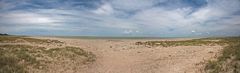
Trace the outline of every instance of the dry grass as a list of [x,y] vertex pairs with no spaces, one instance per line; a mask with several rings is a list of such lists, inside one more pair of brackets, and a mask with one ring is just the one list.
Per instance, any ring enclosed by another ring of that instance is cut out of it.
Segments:
[[240,73],[240,38],[238,37],[232,37],[230,38],[221,38],[219,39],[223,39],[222,42],[226,42],[228,45],[223,49],[221,54],[223,54],[216,59],[218,60],[210,61],[209,61],[205,68],[205,71],[208,73]]
[[32,55],[31,54],[32,51],[29,50],[33,48],[32,46],[22,45],[1,45],[0,48],[0,55],[1,53],[0,58],[1,58],[0,67],[0,73],[25,73],[27,72],[25,68],[25,67],[29,65],[34,66],[38,66],[40,65],[39,61],[37,61],[36,57],[35,57]]
[[76,47],[72,47],[66,46],[68,47],[60,48],[54,48],[47,50],[44,51],[45,53],[49,55],[49,56],[53,58],[58,57],[62,57],[69,58],[73,60],[80,57],[81,59],[83,56],[84,60],[83,62],[85,63],[87,62],[91,62],[95,61],[96,56],[92,53],[91,52],[87,52],[82,49]]
[[181,46],[201,46],[205,45],[210,46],[220,45],[224,47],[224,48],[221,53],[221,55],[216,59],[218,60],[210,61],[208,62],[205,67],[205,72],[208,73],[240,73],[240,37],[225,37],[221,38],[210,38],[196,39],[192,40],[178,41],[156,41],[138,42],[134,43],[137,45],[141,45],[153,47],[160,46],[164,47]]
[[0,43],[26,43],[27,42],[39,44],[51,44],[55,43],[62,44],[63,42],[56,40],[41,39],[30,38],[21,36],[0,36]]
[[[47,49],[43,47],[36,47],[25,45],[1,45],[0,48],[0,73],[24,73],[28,71],[27,69],[30,68],[41,69],[39,68],[41,67],[45,67],[50,63],[55,63],[50,61],[52,60],[46,59],[37,59],[40,58],[49,58],[58,60],[59,58],[64,59],[70,58],[73,62],[74,61],[77,59],[81,59],[83,63],[81,64],[86,64],[86,63],[95,61],[95,55],[90,52],[87,52],[83,50],[80,48],[75,47],[71,47],[57,48]],[[44,69],[44,68],[40,68],[42,69]]]
[[[95,61],[96,58],[95,55],[80,48],[76,47],[70,47],[52,48],[48,49],[44,47],[33,46],[27,45],[14,45],[8,44],[10,45],[0,45],[0,73],[28,73],[30,69],[33,70],[43,70],[47,69],[49,64],[51,64],[55,63],[59,61],[66,61],[63,59],[69,59],[74,62],[80,62],[83,64],[84,64]],[[55,40],[46,40],[29,38],[14,36],[1,36],[0,38],[0,42],[2,43],[6,43],[10,42],[15,44],[16,40],[21,39],[27,41],[31,43],[43,43],[41,44],[48,43],[62,43],[62,42]],[[33,72],[35,71],[32,71],[29,73]]]
[[167,47],[182,46],[200,46],[207,45],[212,46],[221,44],[221,45],[225,43],[223,42],[222,42],[211,40],[196,39],[195,40],[191,40],[177,41],[152,41],[142,42],[138,42],[134,43],[137,45],[141,45],[154,47],[158,46]]

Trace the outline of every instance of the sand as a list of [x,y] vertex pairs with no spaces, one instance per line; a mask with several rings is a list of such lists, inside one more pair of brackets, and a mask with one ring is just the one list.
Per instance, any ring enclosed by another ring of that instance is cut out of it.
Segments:
[[[141,40],[137,39],[133,40],[129,39],[75,39],[63,38],[43,37],[32,37],[34,38],[59,40],[65,42],[65,46],[73,46],[82,48],[85,50],[93,52],[97,57],[96,61],[89,65],[81,68],[80,70],[76,71],[68,71],[68,73],[201,73],[206,61],[216,58],[222,48],[221,46],[188,46],[166,47],[147,47],[139,45],[135,45],[135,42],[142,41],[148,41],[147,39],[145,40]],[[173,41],[184,40],[189,40],[187,39],[158,39],[159,41],[164,40],[164,41],[169,40]],[[156,39],[150,39],[153,40],[158,40]]]

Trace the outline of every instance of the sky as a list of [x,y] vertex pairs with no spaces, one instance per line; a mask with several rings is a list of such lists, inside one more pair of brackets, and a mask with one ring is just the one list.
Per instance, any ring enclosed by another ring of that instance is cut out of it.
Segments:
[[20,35],[38,35],[61,36],[139,36],[162,37],[199,37],[222,36],[240,36],[240,0],[0,0],[0,33],[4,33]]

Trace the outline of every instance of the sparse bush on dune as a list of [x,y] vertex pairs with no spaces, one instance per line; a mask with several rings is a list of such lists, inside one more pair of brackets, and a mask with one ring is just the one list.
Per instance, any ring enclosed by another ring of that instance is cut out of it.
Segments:
[[0,43],[22,43],[27,42],[39,44],[53,44],[51,43],[63,44],[63,42],[56,40],[43,39],[39,39],[31,38],[20,36],[0,36]]
[[222,42],[224,42],[228,44],[228,46],[224,47],[224,48],[221,53],[221,56],[218,57],[217,60],[211,61],[208,62],[205,68],[205,71],[208,73],[240,73],[240,38],[238,37],[233,37],[231,38],[221,38],[223,39]]
[[151,47],[159,46],[166,47],[181,46],[197,46],[206,45],[210,45],[211,46],[220,44],[221,43],[217,41],[205,40],[195,39],[197,40],[192,40],[178,41],[153,41],[141,42],[137,42],[134,44],[138,45],[153,46]]
[[43,51],[46,53],[51,57],[59,57],[64,56],[65,58],[69,58],[73,60],[80,56],[84,58],[86,60],[82,61],[86,63],[88,62],[92,62],[95,61],[96,56],[92,53],[91,52],[87,52],[82,49],[76,47],[72,47],[66,46],[68,47],[60,48],[54,48],[47,50]]
[[0,73],[26,73],[28,72],[24,69],[23,65],[19,64],[18,62],[18,58],[10,56],[5,56],[1,55],[0,58]]
[[38,62],[35,57],[30,54],[29,49],[34,47],[30,46],[24,45],[1,45],[0,48],[0,54],[1,52],[0,59],[0,73],[25,73],[28,71],[25,69],[27,66],[28,65],[37,65],[39,64],[39,60]]
[[[26,45],[0,45],[0,73],[24,73],[28,72],[27,68],[35,69],[39,69],[42,67],[47,67],[47,64],[51,63],[55,63],[47,59],[41,60],[37,59],[40,58],[49,58],[56,59],[57,62],[60,58],[63,61],[62,59],[69,59],[73,61],[75,61],[75,59],[78,59],[79,62],[83,62],[81,63],[84,64],[95,61],[95,55],[90,52],[87,52],[81,49],[82,48],[73,47],[69,47],[57,48],[47,49],[43,47],[30,46]],[[80,60],[82,61],[79,61]]]

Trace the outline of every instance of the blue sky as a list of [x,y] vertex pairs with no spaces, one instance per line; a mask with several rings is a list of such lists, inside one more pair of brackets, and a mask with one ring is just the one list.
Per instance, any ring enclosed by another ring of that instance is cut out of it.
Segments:
[[5,33],[23,35],[48,35],[55,36],[53,35],[74,36],[147,36],[156,37],[154,36],[163,37],[187,37],[210,36],[235,36],[240,35],[240,0],[0,0],[0,32]]

